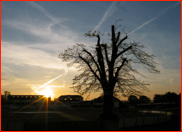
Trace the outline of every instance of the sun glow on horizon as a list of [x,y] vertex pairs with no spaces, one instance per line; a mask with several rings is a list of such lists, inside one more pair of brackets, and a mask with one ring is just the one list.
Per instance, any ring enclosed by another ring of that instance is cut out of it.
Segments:
[[53,91],[47,86],[45,89],[39,92],[40,95],[44,95],[46,97],[51,97],[53,100],[54,93],[53,95]]

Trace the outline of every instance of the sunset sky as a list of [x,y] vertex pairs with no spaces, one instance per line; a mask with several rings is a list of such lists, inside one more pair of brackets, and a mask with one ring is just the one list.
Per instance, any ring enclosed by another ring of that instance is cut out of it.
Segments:
[[[124,27],[126,32],[130,32],[128,42],[136,41],[147,46],[146,51],[155,55],[156,56],[155,61],[159,63],[156,67],[162,72],[159,74],[152,74],[143,69],[143,66],[139,67],[139,71],[144,74],[147,78],[140,78],[151,85],[148,87],[150,91],[143,94],[153,99],[154,94],[164,94],[169,91],[179,94],[181,91],[181,2],[177,1],[157,2],[153,1],[149,2],[129,1],[85,1],[80,2],[62,1],[14,1],[1,1],[1,94],[4,94],[4,91],[9,91],[13,95],[17,95],[24,94],[28,95],[33,94],[37,94],[44,90],[47,87],[52,90],[55,98],[59,97],[60,95],[77,94],[73,90],[69,88],[72,84],[73,77],[78,73],[74,66],[68,68],[65,62],[58,58],[59,53],[63,52],[66,48],[78,43],[83,43],[88,46],[94,45],[97,40],[83,37],[84,33],[95,30],[105,33],[110,31],[111,24],[115,24],[116,19],[120,19],[124,20],[120,24]],[[89,100],[97,97],[102,93],[94,93],[90,95]],[[127,98],[121,97],[121,101]]]

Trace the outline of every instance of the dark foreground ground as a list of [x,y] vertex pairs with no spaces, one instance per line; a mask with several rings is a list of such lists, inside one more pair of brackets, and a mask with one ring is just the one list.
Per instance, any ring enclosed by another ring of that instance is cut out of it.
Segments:
[[[7,110],[2,110],[1,119],[3,123],[10,122],[22,122],[22,121],[27,123],[30,122],[46,122],[65,121],[95,121],[99,120],[99,116],[102,112],[102,109],[69,109],[51,110],[46,111],[42,110],[41,111],[35,110],[11,110],[5,109]],[[120,119],[123,118],[141,117],[146,116],[152,116],[155,114],[149,114],[151,113],[144,114],[140,112],[137,111],[139,110],[131,109],[122,109],[120,110],[114,110],[114,113],[116,113]]]
[[160,112],[160,110],[163,111],[168,111],[173,113],[171,120],[166,122],[154,125],[149,125],[134,127],[119,129],[117,130],[128,131],[181,131],[181,109],[175,108],[170,108],[166,109],[159,109]]
[[173,116],[171,120],[166,122],[154,125],[149,125],[141,126],[126,128],[121,129],[117,129],[117,130],[124,131],[181,131],[181,120],[180,116]]
[[[16,110],[2,110],[1,113],[1,122],[3,125],[9,123],[14,124],[18,122],[24,123],[24,130],[36,130],[37,128],[40,130],[55,130],[55,126],[57,128],[58,126],[59,130],[73,130],[77,129],[84,130],[106,130],[125,131],[180,131],[181,129],[181,110],[179,109],[166,109],[168,111],[170,111],[174,113],[171,120],[170,121],[154,125],[140,126],[137,127],[123,128],[118,129],[117,126],[119,119],[115,120],[101,120],[98,118],[100,113],[102,113],[102,110],[96,109],[91,109],[93,110],[87,109],[67,109],[65,110],[49,110],[48,112],[44,111],[30,110],[24,110],[20,111]],[[120,110],[115,110],[114,112],[118,114],[118,118],[129,118],[136,117],[149,116],[153,116],[153,114],[145,114],[138,112],[138,109],[122,109]],[[157,110],[163,110],[165,111],[165,109],[159,109]]]

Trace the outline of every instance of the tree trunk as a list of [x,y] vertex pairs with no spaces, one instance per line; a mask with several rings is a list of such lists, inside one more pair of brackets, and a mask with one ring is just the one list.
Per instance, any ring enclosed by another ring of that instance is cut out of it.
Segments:
[[113,89],[110,88],[109,90],[107,89],[108,90],[104,90],[104,95],[103,108],[103,112],[104,113],[100,114],[100,118],[103,119],[116,119],[117,117],[117,115],[113,113],[113,109],[114,105],[113,100]]

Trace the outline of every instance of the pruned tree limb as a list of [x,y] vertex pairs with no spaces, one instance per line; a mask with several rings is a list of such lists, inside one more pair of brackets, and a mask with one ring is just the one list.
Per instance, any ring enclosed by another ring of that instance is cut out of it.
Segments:
[[101,71],[99,66],[90,52],[85,49],[83,51],[87,53],[92,59],[95,65],[96,65],[100,75],[101,75]]
[[132,45],[130,46],[119,53],[117,54],[116,58],[117,58],[130,49],[132,49]]
[[115,78],[117,78],[119,73],[119,72],[124,65],[125,61],[126,63],[126,58],[124,58],[122,63],[117,69],[116,73],[115,74]]
[[126,35],[122,40],[121,39],[117,46],[118,48],[122,43],[122,42],[128,38]]

